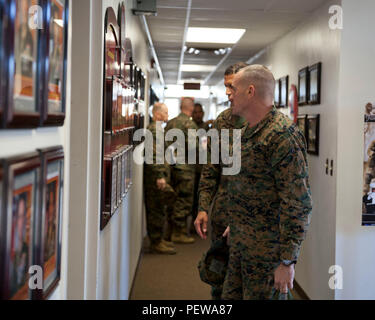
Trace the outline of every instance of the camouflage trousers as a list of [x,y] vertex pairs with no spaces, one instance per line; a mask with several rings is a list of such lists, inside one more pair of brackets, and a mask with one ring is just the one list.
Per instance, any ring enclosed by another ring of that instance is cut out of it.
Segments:
[[[211,230],[211,243],[213,243],[221,237],[229,224],[228,209],[228,200],[226,194],[220,190],[219,190],[216,196],[215,196],[210,218]],[[211,295],[213,300],[221,300],[222,293],[223,289],[223,285],[219,286],[211,286]]]
[[222,297],[223,300],[260,300],[271,299],[274,292],[274,271],[277,264],[257,262],[250,258],[245,249],[234,248],[230,248],[230,252],[227,275],[224,281]]
[[194,170],[185,170],[173,167],[171,171],[171,185],[175,191],[176,195],[175,200],[173,204],[168,206],[167,212],[168,218],[168,222],[172,231],[181,232],[186,229],[187,224],[186,220],[188,216],[192,211],[194,195],[194,186],[195,174]]

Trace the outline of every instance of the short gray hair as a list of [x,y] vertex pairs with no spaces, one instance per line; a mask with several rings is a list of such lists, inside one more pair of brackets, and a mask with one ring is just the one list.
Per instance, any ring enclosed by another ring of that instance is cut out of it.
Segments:
[[266,67],[262,65],[258,65],[254,64],[256,65],[251,65],[240,70],[239,73],[241,73],[241,82],[245,82],[248,84],[252,83],[256,89],[256,93],[257,92],[261,98],[265,99],[270,98],[268,99],[274,100],[275,85],[276,81],[271,71]]

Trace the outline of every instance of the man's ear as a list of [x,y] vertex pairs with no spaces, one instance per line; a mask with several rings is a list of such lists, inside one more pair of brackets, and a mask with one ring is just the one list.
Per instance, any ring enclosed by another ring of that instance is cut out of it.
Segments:
[[254,96],[255,92],[255,87],[252,85],[251,84],[248,88],[248,94],[252,96]]

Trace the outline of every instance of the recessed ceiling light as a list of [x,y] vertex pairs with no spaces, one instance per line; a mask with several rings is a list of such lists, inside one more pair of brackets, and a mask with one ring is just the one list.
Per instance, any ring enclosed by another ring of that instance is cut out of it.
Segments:
[[185,64],[181,66],[181,71],[184,72],[209,72],[213,71],[216,67],[215,65],[199,65]]
[[209,43],[225,43],[232,44],[237,43],[244,33],[245,33],[246,29],[238,29],[216,28],[201,28],[189,27],[188,29],[187,38],[186,42]]

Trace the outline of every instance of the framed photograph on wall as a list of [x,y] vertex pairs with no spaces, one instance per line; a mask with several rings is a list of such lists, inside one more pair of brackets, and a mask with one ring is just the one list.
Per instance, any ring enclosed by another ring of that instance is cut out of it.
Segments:
[[308,115],[307,118],[307,138],[306,136],[307,144],[307,153],[315,155],[319,155],[319,129],[320,115]]
[[298,74],[298,102],[299,106],[305,105],[308,103],[309,91],[309,69],[310,68],[306,67],[302,69],[301,69]]
[[280,106],[280,80],[278,80],[280,79],[276,80],[275,85],[274,102],[276,108],[279,108]]
[[40,215],[38,221],[39,239],[38,237],[40,251],[38,256],[39,262],[43,269],[43,289],[39,294],[39,298],[46,299],[48,296],[57,285],[60,279],[61,261],[61,231],[62,223],[63,201],[64,173],[64,155],[63,148],[61,146],[39,150],[42,164],[42,169],[41,190],[42,190]]
[[313,65],[309,67],[309,88],[308,103],[312,105],[316,104],[320,104],[321,94],[321,62],[318,63]]
[[305,136],[305,140],[307,135],[307,133],[306,135],[307,123],[307,115],[299,115],[297,118],[297,125],[302,134]]
[[39,210],[40,183],[40,177],[41,165],[39,156],[36,152],[22,156],[7,159],[3,161],[4,171],[6,171],[5,191],[4,194],[7,200],[7,204],[5,212],[1,216],[1,231],[0,242],[2,245],[2,255],[3,259],[0,262],[2,265],[1,283],[2,299],[19,300],[31,299],[35,294],[29,287],[29,267],[37,264],[36,253],[40,249],[37,247],[35,225]]
[[45,68],[43,72],[45,75],[45,86],[46,90],[43,91],[43,102],[42,125],[49,126],[63,126],[65,117],[66,91],[67,57],[68,19],[69,7],[68,9],[69,0],[47,0],[47,9],[50,19],[46,29],[46,50],[45,54],[48,64],[44,64]]
[[[42,74],[40,68],[40,62],[43,56],[42,43],[42,29],[38,29],[39,24],[42,23],[46,16],[46,7],[41,0],[10,0],[5,2],[4,10],[7,22],[5,29],[3,42],[5,47],[3,61],[6,66],[5,77],[6,82],[3,86],[4,96],[6,103],[6,110],[4,110],[5,122],[5,126],[9,128],[31,128],[39,126],[41,115],[41,99],[42,85],[40,85],[40,81]],[[29,22],[30,16],[29,11],[32,8],[44,8],[40,10],[33,12],[35,24],[35,28],[30,28]]]
[[284,108],[288,106],[288,96],[289,76],[285,76],[285,77],[280,78],[280,107]]

